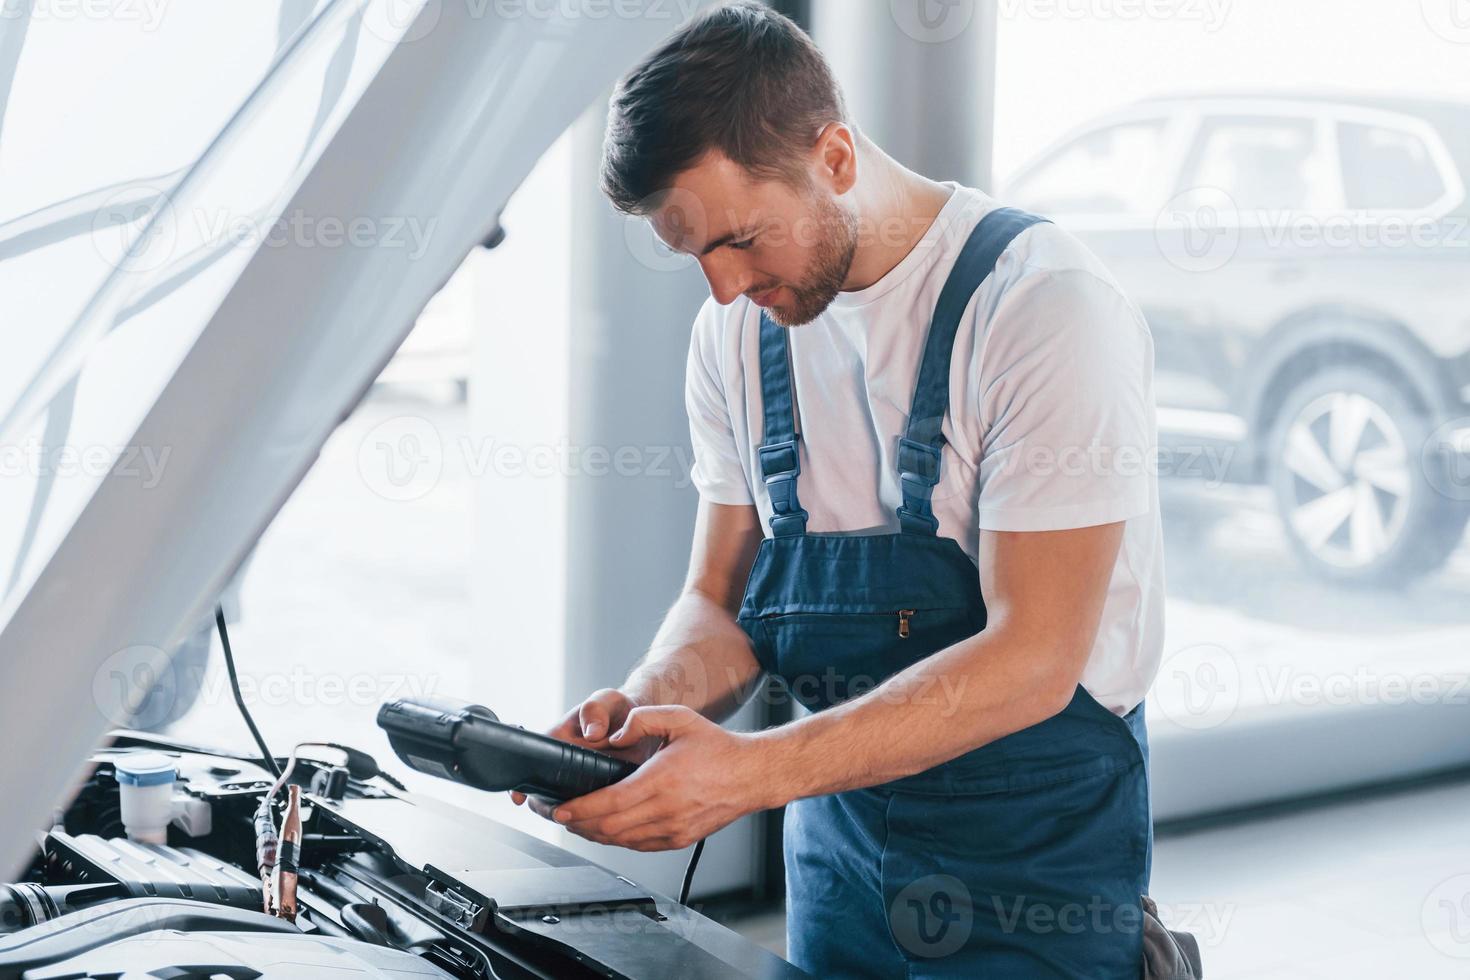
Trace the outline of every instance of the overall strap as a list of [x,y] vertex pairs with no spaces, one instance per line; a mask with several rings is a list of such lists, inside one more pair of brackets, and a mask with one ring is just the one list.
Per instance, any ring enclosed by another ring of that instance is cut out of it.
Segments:
[[944,439],[941,426],[949,408],[951,357],[959,322],[974,293],[993,270],[1000,255],[1017,235],[1033,224],[1047,220],[1012,208],[998,208],[985,216],[967,239],[946,281],[937,302],[922,357],[906,433],[899,443],[898,462],[903,501],[898,513],[903,533],[935,535],[938,525],[931,506],[933,488],[938,484]]
[[763,440],[758,452],[760,470],[772,504],[771,528],[773,536],[780,537],[805,534],[808,512],[800,507],[797,495],[797,479],[800,469],[794,397],[790,371],[789,340],[786,330],[775,323],[762,311],[759,338],[761,382],[763,407]]

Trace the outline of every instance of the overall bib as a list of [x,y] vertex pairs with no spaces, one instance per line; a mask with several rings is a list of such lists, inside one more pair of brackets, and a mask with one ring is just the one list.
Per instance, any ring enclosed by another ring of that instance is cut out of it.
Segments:
[[[1099,704],[1080,686],[1063,712],[926,771],[878,786],[797,801],[786,809],[784,829],[789,958],[817,977],[1081,978],[1135,980],[1142,975],[1142,895],[1146,892],[1152,845],[1143,705],[1121,718]],[[986,216],[967,240],[941,292],[923,352],[909,419],[897,454],[903,498],[899,533],[857,536],[809,534],[796,491],[800,467],[786,332],[763,315],[759,335],[765,432],[757,457],[772,503],[771,535],[760,544],[738,618],[762,663],[806,707],[816,712],[871,688],[893,674],[985,628],[986,611],[976,566],[954,539],[939,537],[930,499],[940,476],[954,339],[963,311],[1012,238],[1041,218],[1002,208]],[[936,710],[944,710],[946,691],[932,690]]]

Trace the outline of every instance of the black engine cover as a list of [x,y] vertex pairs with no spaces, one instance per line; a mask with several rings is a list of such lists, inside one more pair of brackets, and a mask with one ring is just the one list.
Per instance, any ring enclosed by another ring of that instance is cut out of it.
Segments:
[[260,909],[262,901],[260,881],[246,872],[195,849],[137,842],[124,838],[105,839],[91,834],[72,835],[59,831],[50,832],[43,845],[43,852],[67,880],[91,886],[85,899],[75,895],[71,904],[92,904],[101,898],[181,898],[246,909]]

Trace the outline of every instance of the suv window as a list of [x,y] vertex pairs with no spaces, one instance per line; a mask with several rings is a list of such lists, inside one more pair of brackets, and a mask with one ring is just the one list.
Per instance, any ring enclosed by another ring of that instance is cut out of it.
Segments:
[[1345,122],[1338,125],[1338,133],[1346,203],[1349,209],[1380,210],[1385,209],[1408,210],[1426,207],[1442,197],[1446,189],[1443,177],[1436,165],[1424,140],[1412,133],[1380,126]]
[[1089,132],[1064,145],[1016,182],[1006,195],[1023,207],[1048,214],[1116,214],[1149,212],[1156,207],[1158,185],[1154,173],[1160,159],[1166,126],[1163,118],[1125,123]]
[[1236,206],[1246,212],[1300,210],[1313,207],[1321,173],[1320,152],[1314,124],[1307,119],[1275,117],[1219,117],[1204,120],[1183,171],[1181,188],[1218,188],[1228,194]]

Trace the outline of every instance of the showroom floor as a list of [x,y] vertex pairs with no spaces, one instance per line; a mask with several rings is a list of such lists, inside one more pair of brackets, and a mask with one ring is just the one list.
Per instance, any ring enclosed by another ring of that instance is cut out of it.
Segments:
[[[1464,978],[1470,972],[1470,787],[1470,780],[1404,790],[1160,838],[1156,846],[1152,890],[1169,925],[1193,932],[1200,939],[1207,980],[1359,980]],[[785,944],[782,916],[772,913],[732,923],[738,930],[779,953]]]

